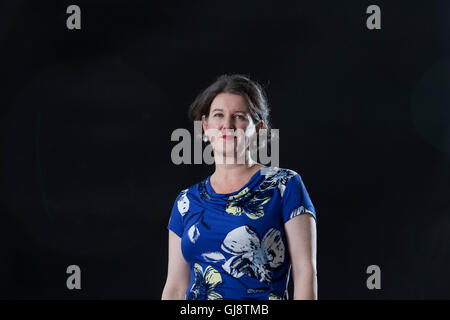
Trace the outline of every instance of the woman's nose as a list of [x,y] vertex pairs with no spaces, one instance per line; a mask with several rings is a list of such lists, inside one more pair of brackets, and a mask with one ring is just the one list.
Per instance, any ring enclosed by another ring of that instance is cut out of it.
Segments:
[[222,129],[234,129],[234,124],[232,116],[225,116],[222,123]]

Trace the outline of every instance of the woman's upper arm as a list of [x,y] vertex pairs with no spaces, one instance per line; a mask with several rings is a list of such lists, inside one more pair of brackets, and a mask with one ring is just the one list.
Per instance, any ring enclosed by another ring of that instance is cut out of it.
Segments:
[[308,213],[303,213],[291,219],[285,223],[285,229],[289,253],[290,254],[293,273],[293,277],[303,270],[310,271],[316,273],[316,225],[314,217]]
[[174,231],[169,230],[168,263],[168,270],[166,284],[164,288],[170,291],[175,292],[176,291],[179,295],[182,291],[184,298],[184,294],[189,284],[190,280],[190,269],[189,265],[184,258],[181,249],[181,238],[173,232]]

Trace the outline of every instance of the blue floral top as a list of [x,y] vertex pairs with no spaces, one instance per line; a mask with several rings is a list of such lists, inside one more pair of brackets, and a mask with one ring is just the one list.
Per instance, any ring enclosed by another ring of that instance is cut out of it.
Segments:
[[209,176],[204,180],[182,191],[176,198],[167,227],[181,238],[181,247],[184,258],[190,264],[191,270],[190,283],[185,298],[189,300],[230,299],[238,300],[251,299],[287,299],[287,287],[290,271],[290,261],[284,227],[284,223],[298,215],[309,212],[316,219],[315,209],[299,174],[292,170],[275,167],[263,167],[238,191],[227,194],[218,194],[211,188]]

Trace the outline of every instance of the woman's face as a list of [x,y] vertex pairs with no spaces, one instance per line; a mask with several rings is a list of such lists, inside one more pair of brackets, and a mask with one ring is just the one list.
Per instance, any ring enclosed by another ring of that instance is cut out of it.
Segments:
[[[244,98],[238,94],[224,93],[220,93],[214,99],[211,104],[208,118],[202,115],[202,122],[203,128],[211,143],[215,154],[220,153],[227,157],[242,153],[248,148],[250,139],[255,137],[256,131],[256,127],[250,115],[248,107]],[[262,126],[262,122],[259,124]]]

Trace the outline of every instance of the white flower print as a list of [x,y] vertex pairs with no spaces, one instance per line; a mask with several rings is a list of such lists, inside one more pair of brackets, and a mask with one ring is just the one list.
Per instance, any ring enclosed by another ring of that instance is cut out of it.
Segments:
[[218,252],[211,252],[207,253],[200,254],[204,259],[206,262],[225,262],[226,260],[222,253]]
[[271,282],[271,268],[275,268],[279,266],[283,263],[285,256],[285,247],[282,241],[280,231],[274,228],[269,229],[261,241],[257,233],[250,227],[245,225],[235,229],[228,233],[221,246],[222,250],[232,255],[222,266],[225,271],[234,277],[239,278],[245,274],[267,284]]
[[271,188],[277,187],[280,193],[280,196],[283,197],[286,186],[289,180],[296,174],[294,171],[287,169],[281,169],[277,167],[270,167],[262,172],[266,177],[265,181],[261,184],[260,189]]
[[189,209],[189,204],[190,204],[187,194],[188,189],[184,189],[186,190],[181,191],[181,195],[178,200],[177,203],[178,210],[183,217],[185,214]]
[[307,209],[306,209],[302,206],[299,207],[293,210],[292,211],[289,218],[292,219],[294,217],[303,213],[309,213],[313,215],[314,217],[314,213],[311,211]]
[[197,223],[196,223],[190,227],[188,231],[188,235],[189,239],[192,243],[195,243],[200,235],[200,232],[198,228]]
[[272,176],[277,173],[280,169],[279,167],[263,167],[261,170],[261,174],[266,176]]

